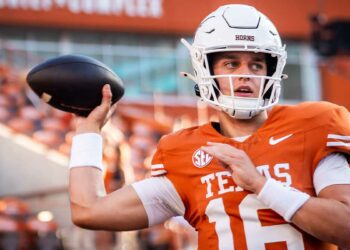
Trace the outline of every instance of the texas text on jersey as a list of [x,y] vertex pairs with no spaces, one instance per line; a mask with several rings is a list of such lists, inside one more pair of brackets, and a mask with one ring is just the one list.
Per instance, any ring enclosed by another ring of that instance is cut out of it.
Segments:
[[152,162],[152,172],[153,176],[165,175],[173,183],[185,206],[185,218],[199,233],[198,249],[286,249],[290,250],[311,249],[325,249],[326,245],[315,238],[299,230],[276,213],[262,204],[255,195],[244,190],[235,184],[231,177],[231,173],[215,158],[199,149],[209,141],[226,143],[243,150],[249,155],[254,164],[261,173],[268,178],[273,178],[288,186],[296,188],[311,195],[316,196],[313,184],[313,174],[317,165],[321,159],[333,152],[339,152],[350,153],[349,134],[350,115],[346,109],[326,102],[316,103],[309,102],[294,106],[277,106],[273,108],[266,123],[247,139],[241,142],[222,136],[214,127],[218,125],[213,123],[180,131],[162,138]]

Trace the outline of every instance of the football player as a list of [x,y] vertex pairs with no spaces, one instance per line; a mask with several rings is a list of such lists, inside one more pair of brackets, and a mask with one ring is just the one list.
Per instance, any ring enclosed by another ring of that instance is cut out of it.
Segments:
[[101,170],[102,142],[100,131],[110,111],[111,93],[109,86],[104,85],[102,103],[86,118],[78,118],[76,132],[73,142],[70,166],[70,196],[73,222],[79,226],[91,229],[118,230],[134,230],[161,223],[173,216],[182,215],[198,232],[198,249],[286,249],[290,250],[313,249],[327,249],[327,241],[343,247],[350,247],[350,171],[347,159],[350,152],[350,116],[345,108],[326,102],[308,102],[293,106],[276,106],[280,95],[281,82],[287,55],[277,30],[268,18],[250,5],[225,5],[208,15],[202,22],[196,32],[193,44],[183,41],[189,50],[194,70],[194,75],[183,73],[196,82],[196,94],[203,100],[218,109],[219,122],[190,128],[165,136],[161,139],[152,162],[152,177],[133,184],[106,196],[104,189]]

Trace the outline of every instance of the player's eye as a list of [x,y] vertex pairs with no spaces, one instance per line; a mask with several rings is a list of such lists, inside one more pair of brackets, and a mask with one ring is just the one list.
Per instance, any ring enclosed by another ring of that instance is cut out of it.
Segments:
[[239,62],[235,61],[226,61],[228,62],[224,62],[226,63],[224,64],[227,69],[234,69],[238,67],[239,67]]

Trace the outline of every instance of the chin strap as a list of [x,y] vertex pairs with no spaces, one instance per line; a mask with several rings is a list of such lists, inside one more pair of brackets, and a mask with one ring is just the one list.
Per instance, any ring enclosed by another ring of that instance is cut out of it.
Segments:
[[[222,110],[232,117],[236,119],[250,119],[255,116],[262,112],[264,110],[257,110],[257,107],[262,106],[263,102],[263,100],[259,98],[245,98],[235,97],[234,99],[230,96],[220,95],[218,98],[218,102],[224,105],[226,107],[220,107]],[[232,107],[233,108],[228,108],[228,107]],[[251,108],[250,110],[248,109]]]
[[232,117],[236,119],[250,119],[257,115],[257,114],[261,112],[260,110],[260,112],[244,110],[234,109],[230,109],[229,112],[232,112],[233,110],[233,114],[225,111],[227,113]]

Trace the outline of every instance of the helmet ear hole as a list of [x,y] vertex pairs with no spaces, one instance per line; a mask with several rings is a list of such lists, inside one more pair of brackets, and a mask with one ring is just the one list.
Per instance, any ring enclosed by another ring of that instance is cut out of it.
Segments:
[[194,89],[196,96],[201,97],[199,88],[198,84],[195,84]]
[[197,49],[195,49],[194,54],[194,55],[197,61],[198,59],[198,61],[202,60],[202,56],[201,52]]

